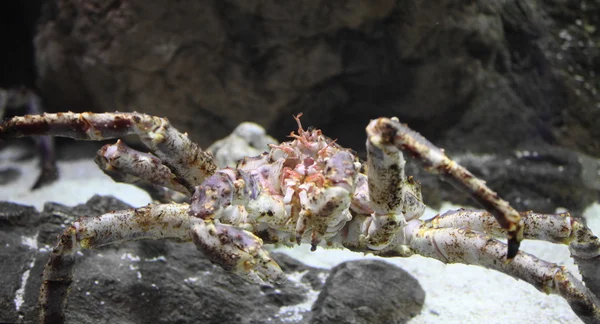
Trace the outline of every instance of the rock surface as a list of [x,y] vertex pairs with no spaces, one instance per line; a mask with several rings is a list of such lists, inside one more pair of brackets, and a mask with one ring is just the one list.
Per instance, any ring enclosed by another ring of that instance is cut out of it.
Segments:
[[278,144],[277,140],[268,135],[263,127],[257,124],[249,122],[244,122],[237,126],[230,135],[217,141],[207,148],[206,150],[212,154],[217,165],[222,168],[227,167],[235,168],[238,161],[247,156],[256,156],[262,153],[270,150],[269,144]]
[[[425,293],[413,277],[406,273],[395,271],[396,267],[388,263],[377,260],[366,260],[362,261],[347,262],[334,267],[326,281],[322,291],[312,308],[310,324],[343,323],[362,323],[366,324],[373,323],[404,323],[420,312],[425,298]],[[369,291],[377,291],[377,294],[364,294]],[[397,294],[400,290],[403,294]]]
[[[96,250],[82,251],[75,272],[74,283],[68,300],[67,321],[73,323],[211,323],[308,323],[311,306],[323,288],[329,271],[307,266],[285,255],[277,253],[274,257],[288,275],[288,282],[274,287],[252,285],[218,268],[202,257],[193,245],[169,241],[142,241],[109,246]],[[0,269],[3,276],[0,292],[0,322],[21,323],[36,322],[38,312],[37,303],[42,268],[48,257],[48,252],[56,242],[56,235],[78,216],[90,216],[129,206],[114,198],[96,196],[86,204],[71,208],[48,202],[40,214],[34,208],[4,202],[0,203]],[[406,306],[395,304],[399,309],[409,309],[417,315],[423,302],[422,290],[417,282],[397,267],[350,262],[344,266],[366,276],[382,276],[382,268],[390,279],[401,278],[406,282],[402,285],[410,295],[420,291],[420,304],[415,305],[413,298],[396,298],[407,302]],[[377,285],[346,287],[348,294],[365,296],[365,309],[373,310],[383,316],[387,313],[397,313],[396,309],[382,308],[378,300],[380,293]],[[310,316],[314,322],[322,319],[324,315],[317,313]],[[395,291],[399,296],[404,293]],[[389,319],[397,315],[390,314]]]

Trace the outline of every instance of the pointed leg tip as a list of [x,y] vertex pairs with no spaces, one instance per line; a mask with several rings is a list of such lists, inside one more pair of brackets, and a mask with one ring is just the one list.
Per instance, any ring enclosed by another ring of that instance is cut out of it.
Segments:
[[517,239],[513,238],[509,238],[508,242],[507,259],[508,262],[512,261],[519,251],[520,243]]

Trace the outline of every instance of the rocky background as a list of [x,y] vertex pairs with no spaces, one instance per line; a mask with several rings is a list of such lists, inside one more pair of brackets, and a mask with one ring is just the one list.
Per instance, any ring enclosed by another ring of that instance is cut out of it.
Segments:
[[[256,121],[280,141],[297,126],[291,116],[304,111],[303,124],[321,128],[340,143],[363,153],[364,127],[372,117],[396,116],[439,145],[485,180],[518,208],[551,211],[561,206],[577,213],[600,196],[600,51],[600,5],[597,1],[553,0],[457,0],[435,1],[409,0],[320,0],[308,1],[212,0],[41,0],[22,2],[1,2],[3,49],[0,59],[0,85],[6,87],[24,84],[37,90],[44,97],[48,111],[138,111],[165,116],[204,146],[225,136],[242,121]],[[418,170],[410,171],[423,181],[426,202],[434,206],[442,200],[471,203]]]

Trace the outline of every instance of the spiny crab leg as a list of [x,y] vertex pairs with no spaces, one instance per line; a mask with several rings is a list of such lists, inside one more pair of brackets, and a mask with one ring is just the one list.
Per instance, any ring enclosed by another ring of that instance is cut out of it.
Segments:
[[[557,294],[566,299],[576,314],[587,323],[600,323],[600,302],[594,293],[600,293],[600,280],[597,265],[600,258],[600,241],[583,222],[567,213],[551,214],[541,214],[530,212],[520,213],[523,221],[524,238],[542,240],[554,243],[569,245],[570,251],[584,279],[585,285],[571,274],[565,267],[544,261],[524,252],[518,253],[511,263],[497,262],[503,258],[506,245],[493,237],[504,237],[506,232],[489,212],[462,209],[445,213],[425,221],[415,219],[408,221],[407,225],[395,236],[395,240],[383,249],[370,252],[383,257],[406,257],[416,254],[436,259],[444,263],[457,263],[477,265],[504,273],[531,284],[542,292]],[[349,249],[360,250],[350,244],[344,243]],[[354,219],[359,221],[360,215]]]
[[[404,170],[406,162],[401,152],[395,148],[391,151],[373,142],[370,137],[366,144],[367,154],[368,198],[363,196],[362,201],[369,199],[369,207],[374,210],[365,224],[366,240],[370,249],[383,249],[389,244],[399,230],[406,225],[407,221],[421,216],[425,209],[420,190],[420,185],[410,177],[406,177]],[[359,184],[365,183],[359,180]]]
[[147,183],[168,188],[175,191],[180,192],[188,196],[191,196],[191,191],[182,185],[168,167],[163,164],[158,158],[151,154],[140,152],[129,147],[119,139],[115,144],[107,144],[98,151],[95,162],[105,173],[114,178],[116,177],[123,182],[123,177],[132,176],[136,179],[140,179]]
[[[568,213],[544,214],[528,211],[520,213],[523,223],[524,239],[541,240],[553,243],[568,245],[572,256],[578,266],[587,287],[593,292],[600,296],[600,270],[597,266],[600,259],[600,240],[580,219],[573,217]],[[483,232],[495,237],[503,237],[505,232],[488,211],[474,211],[461,209],[443,214],[426,221],[425,225],[434,228],[461,228],[465,227],[478,232]]]
[[402,124],[395,118],[380,118],[370,122],[366,129],[371,143],[387,151],[402,150],[408,152],[419,160],[427,171],[438,174],[458,188],[465,191],[486,209],[490,211],[503,228],[507,229],[508,239],[508,248],[506,256],[507,261],[514,258],[518,251],[520,243],[523,237],[523,226],[519,213],[487,186],[484,181],[480,180],[467,170],[446,156],[444,152],[415,131]]
[[[422,256],[433,258],[445,263],[457,263],[477,265],[490,269],[496,270],[527,282],[543,292],[557,294],[565,298],[577,315],[587,323],[600,323],[600,302],[594,294],[579,280],[569,273],[566,267],[544,261],[522,251],[516,255],[512,262],[497,262],[503,259],[506,249],[506,244],[494,239],[489,235],[466,228],[433,228],[428,224],[416,226],[416,220],[405,228],[405,241],[413,251]],[[400,248],[399,255],[405,252]],[[385,256],[393,256],[391,253]]]
[[36,115],[29,115],[10,119],[0,127],[0,138],[39,135],[46,135],[66,137],[83,140],[101,140],[121,137],[131,134],[136,134],[145,145],[166,165],[168,165],[177,176],[180,182],[190,189],[198,185],[208,176],[214,173],[216,167],[210,154],[201,150],[199,146],[189,140],[187,134],[181,133],[174,128],[167,119],[139,113],[76,113],[69,112],[63,113]]
[[73,280],[73,270],[75,263],[75,252],[82,249],[91,249],[110,244],[133,240],[174,238],[184,241],[193,241],[209,260],[227,270],[234,272],[246,280],[261,284],[268,283],[280,283],[285,281],[285,275],[278,265],[269,257],[269,253],[262,248],[262,240],[251,233],[228,224],[223,224],[218,220],[205,220],[189,215],[189,204],[172,204],[149,205],[145,207],[108,213],[97,217],[81,218],[66,229],[60,237],[58,245],[54,248],[44,269],[42,287],[40,293],[41,323],[63,323],[65,306],[69,288]]
[[[568,213],[547,214],[537,213],[529,211],[519,213],[523,222],[523,238],[533,240],[541,240],[552,243],[563,244],[569,244],[575,242],[580,245],[597,244],[598,238],[592,235],[590,229],[582,223],[580,219],[573,217]],[[490,212],[477,210],[459,209],[460,210],[449,211],[428,220],[424,222],[433,228],[459,228],[466,227],[479,232],[483,232],[495,237],[500,238],[505,236],[506,230],[501,227]],[[600,254],[600,250],[596,252]]]
[[250,232],[228,224],[224,224],[217,220],[205,220],[195,217],[190,218],[192,238],[194,242],[197,246],[211,262],[218,265],[222,268],[235,274],[246,280],[256,284],[275,283],[282,283],[286,281],[285,274],[274,260],[270,258],[269,254],[263,247],[263,240]]
[[50,258],[44,269],[39,301],[41,308],[40,317],[41,323],[64,323],[64,312],[69,288],[73,280],[73,271],[75,264],[75,252],[81,249],[90,249],[105,245],[124,241],[146,239],[177,238],[186,241],[191,241],[189,222],[187,211],[189,207],[187,204],[166,204],[162,205],[150,205],[145,207],[114,212],[91,218],[82,218],[75,222],[63,232],[57,245],[50,254]]

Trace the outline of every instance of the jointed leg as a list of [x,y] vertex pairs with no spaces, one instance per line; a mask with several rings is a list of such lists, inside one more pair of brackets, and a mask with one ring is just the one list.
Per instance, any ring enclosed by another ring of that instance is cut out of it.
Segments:
[[64,310],[70,285],[73,279],[73,270],[75,263],[75,252],[81,249],[89,249],[122,241],[146,239],[176,238],[187,241],[191,240],[188,211],[189,206],[185,204],[168,204],[164,205],[155,205],[105,214],[101,216],[90,218],[81,218],[63,232],[57,245],[51,253],[50,258],[44,269],[42,284],[39,300],[41,308],[40,319],[42,323],[64,323]]
[[[529,211],[520,213],[524,224],[524,239],[542,240],[548,242],[568,245],[572,256],[578,266],[587,287],[593,292],[600,296],[600,240],[580,219],[573,217],[568,213],[550,214],[542,214]],[[485,233],[494,237],[503,237],[505,232],[497,223],[489,212],[483,211],[475,211],[463,209],[449,212],[426,221],[424,225],[433,228],[468,228],[475,231]]]
[[[432,228],[425,224],[413,228],[407,234],[406,240],[412,250],[423,256],[433,258],[445,263],[459,263],[477,265],[499,271],[527,282],[543,292],[557,294],[566,299],[576,314],[586,323],[600,323],[600,302],[594,294],[581,282],[569,273],[567,268],[541,260],[530,254],[520,251],[511,262],[504,262],[506,255],[506,245],[488,235],[465,228],[460,229],[452,228]],[[385,256],[394,256],[390,253]]]
[[500,198],[496,193],[486,186],[484,181],[480,180],[467,170],[446,156],[444,152],[415,131],[402,124],[396,119],[381,118],[373,121],[366,127],[370,142],[379,147],[385,148],[386,151],[393,152],[399,150],[403,150],[418,158],[428,171],[438,174],[457,187],[465,191],[486,209],[490,211],[503,228],[507,229],[508,239],[508,248],[507,259],[512,259],[518,252],[519,244],[523,237],[523,226],[519,214],[505,201]]
[[[596,278],[600,273],[596,266],[600,260],[600,242],[585,225],[566,214],[545,215],[529,212],[520,214],[486,186],[484,182],[450,159],[439,149],[420,135],[394,119],[381,118],[371,122],[367,128],[369,139],[367,143],[368,154],[369,191],[375,211],[372,218],[365,218],[358,232],[366,236],[368,247],[375,254],[386,257],[405,257],[414,253],[437,259],[446,263],[474,264],[497,270],[528,282],[544,292],[559,294],[565,298],[580,318],[589,323],[600,322],[600,303],[592,291],[600,292],[600,281]],[[408,183],[403,172],[404,161],[399,150],[405,150],[416,156],[429,171],[440,174],[456,186],[466,191],[491,212],[477,212],[462,210],[449,213],[420,224],[419,220],[410,220],[400,233],[393,216],[379,216],[386,213],[407,213],[402,208],[410,205],[411,200],[401,194]],[[523,252],[518,253],[519,242],[525,237],[570,245],[571,252],[588,287],[571,275],[565,268],[543,261]],[[391,244],[383,244],[379,248],[368,241],[377,235],[394,240]],[[484,232],[497,237],[508,234],[508,247]],[[362,246],[349,246],[360,250]]]
[[81,249],[90,249],[119,242],[136,240],[174,238],[184,241],[193,241],[202,252],[214,263],[239,275],[244,279],[258,283],[277,283],[285,281],[285,275],[276,263],[269,257],[269,253],[262,248],[262,240],[250,232],[226,224],[222,224],[217,220],[205,220],[189,215],[189,204],[173,204],[149,205],[145,207],[108,213],[97,217],[81,218],[64,231],[57,246],[53,250],[44,270],[39,302],[41,307],[40,319],[44,323],[64,323],[64,309],[70,285],[73,279],[73,270],[75,263],[75,252]]
[[[579,244],[589,244],[599,240],[583,234],[591,231],[579,219],[572,217],[569,213],[547,214],[536,213],[529,211],[520,213],[523,223],[523,239],[541,240],[553,243],[564,244],[568,244],[576,242]],[[506,232],[495,220],[489,211],[460,209],[458,210],[450,211],[426,221],[425,224],[433,228],[461,228],[465,227],[475,231],[482,232],[497,238],[505,237]]]
[[269,254],[263,247],[263,241],[251,232],[227,224],[223,224],[218,220],[204,220],[200,218],[190,217],[191,234],[194,242],[198,247],[210,261],[226,270],[234,273],[244,279],[257,284],[274,283],[282,283],[286,280],[286,276],[277,263],[270,258]]
[[116,181],[125,182],[133,182],[137,183],[141,180],[146,183],[164,187],[184,194],[190,196],[194,189],[184,187],[170,169],[166,166],[154,155],[140,152],[129,147],[119,139],[116,144],[110,144],[106,145],[99,150],[96,157],[95,162],[102,170]]
[[216,170],[212,157],[209,153],[203,151],[184,134],[172,127],[166,118],[161,118],[139,113],[69,113],[63,113],[23,116],[10,119],[0,127],[0,138],[36,135],[47,135],[68,137],[85,140],[100,140],[121,137],[130,134],[137,134],[141,140],[165,165],[169,166],[180,182],[187,188],[192,188],[199,184]]
[[[398,231],[406,225],[406,221],[420,217],[425,209],[422,199],[419,184],[410,177],[405,176],[404,168],[406,162],[401,152],[395,148],[389,149],[385,146],[369,138],[366,143],[368,156],[367,160],[369,205],[374,210],[370,218],[366,219],[366,223],[362,226],[366,236],[366,241],[370,249],[378,250],[383,249],[389,245]],[[358,190],[365,190],[359,186]]]

